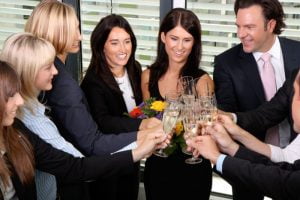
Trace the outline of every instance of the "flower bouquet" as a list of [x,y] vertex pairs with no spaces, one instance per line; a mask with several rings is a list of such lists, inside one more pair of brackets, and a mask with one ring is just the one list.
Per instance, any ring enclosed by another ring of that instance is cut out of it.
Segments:
[[155,117],[161,120],[163,111],[166,105],[166,103],[162,101],[158,101],[154,98],[152,97],[144,101],[139,105],[132,110],[129,114],[129,116],[133,118],[144,119],[148,118]]
[[[163,112],[166,106],[166,102],[158,100],[157,100],[153,97],[150,98],[144,101],[130,112],[125,114],[132,118],[145,119],[153,117],[155,117],[161,120],[162,120]],[[183,124],[181,120],[178,120],[177,122],[171,142],[168,146],[168,147],[164,149],[164,151],[167,155],[171,155],[178,147],[182,148],[186,147],[186,144],[184,139],[183,136],[184,129]]]

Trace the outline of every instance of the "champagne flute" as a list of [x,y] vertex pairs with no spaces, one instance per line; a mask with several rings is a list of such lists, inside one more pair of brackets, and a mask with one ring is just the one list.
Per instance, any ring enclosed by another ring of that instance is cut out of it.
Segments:
[[[181,147],[182,154],[183,153],[187,155],[192,155],[192,152],[188,151],[187,149],[187,145],[185,144],[182,146]],[[183,119],[181,115],[180,118],[177,120],[180,121],[183,125],[184,128]]]
[[[165,109],[164,109],[162,122],[163,124],[163,129],[166,134],[170,134],[172,133],[175,126],[180,113],[181,107],[179,100],[178,102],[179,97],[179,93],[175,92],[176,93],[169,93],[167,94],[165,99],[167,105]],[[160,149],[156,151],[155,150],[154,155],[161,157],[168,157],[168,155],[162,150],[164,149]]]
[[[199,132],[198,128],[199,124],[197,121],[197,114],[194,109],[194,107],[196,104],[192,105],[185,105],[183,111],[182,110],[183,115],[184,129],[185,129],[184,136],[185,140],[195,137],[199,134]],[[192,156],[192,157],[185,160],[185,163],[190,164],[197,164],[202,162],[202,158],[200,158]]]
[[180,77],[178,83],[180,89],[181,87],[182,98],[184,103],[186,104],[190,104],[195,98],[195,90],[193,78],[192,76],[182,76],[184,77]]
[[[193,80],[194,84],[195,94],[197,98],[203,96],[213,96],[214,92],[210,87],[208,81],[202,82],[204,81],[199,82],[202,78],[203,77],[199,77],[194,79]],[[201,85],[201,87],[199,87],[196,86],[199,84],[199,86]]]
[[215,95],[210,95],[212,96],[204,96],[200,97],[201,101],[201,108],[200,119],[200,123],[203,128],[202,129],[202,134],[206,134],[203,132],[205,129],[205,127],[210,125],[216,120],[217,116],[217,104],[216,100]]

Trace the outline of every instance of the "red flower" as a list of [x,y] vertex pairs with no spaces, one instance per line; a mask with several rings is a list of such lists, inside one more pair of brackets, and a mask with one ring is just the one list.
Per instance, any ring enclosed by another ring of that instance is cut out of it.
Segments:
[[130,117],[135,118],[136,118],[143,114],[141,108],[137,107],[135,107],[129,114]]

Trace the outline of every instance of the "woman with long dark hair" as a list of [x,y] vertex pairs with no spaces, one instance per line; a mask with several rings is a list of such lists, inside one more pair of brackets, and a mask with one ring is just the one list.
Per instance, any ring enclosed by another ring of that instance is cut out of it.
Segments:
[[[54,63],[58,73],[54,78],[52,82],[53,86],[51,90],[47,91],[42,96],[42,100],[50,110],[49,114],[63,137],[71,143],[86,156],[95,155],[100,155],[104,153],[112,153],[135,141],[139,142],[144,136],[154,130],[142,130],[117,134],[103,134],[102,132],[89,113],[90,109],[84,94],[76,81],[69,72],[66,66],[68,55],[72,53],[77,53],[80,49],[80,44],[82,37],[79,28],[79,23],[74,8],[67,4],[57,1],[44,1],[37,5],[30,16],[25,27],[25,31],[47,40],[54,46],[56,55]],[[61,199],[66,199],[77,200],[86,199],[81,191],[84,187],[82,185],[76,186],[69,186],[64,183],[57,188],[61,191]]]
[[[97,123],[101,131],[105,133],[117,133],[141,130],[160,124],[160,121],[155,118],[145,119],[136,119],[128,117],[123,113],[129,113],[131,110],[142,102],[142,95],[140,86],[141,82],[141,65],[135,60],[136,42],[136,38],[129,24],[126,19],[119,15],[112,14],[102,18],[93,31],[91,37],[91,47],[92,53],[91,62],[81,85],[91,109],[91,113],[94,119]],[[139,184],[139,163],[137,163],[135,173],[127,176],[115,177],[115,181],[101,182],[101,192],[98,196],[105,197],[105,199],[137,199]],[[99,192],[99,189],[95,191]]]
[[127,117],[124,113],[129,112],[135,107],[142,102],[142,95],[140,86],[141,82],[141,66],[135,59],[135,54],[137,45],[136,38],[129,24],[126,19],[119,15],[112,14],[102,18],[93,31],[91,37],[91,47],[92,53],[91,62],[81,85],[90,106],[92,115],[102,131],[105,133],[116,133],[140,130],[150,127],[160,122],[154,118],[141,120]]
[[[155,97],[162,100],[166,94],[171,92],[178,91],[178,80],[184,76],[191,76],[194,78],[199,78],[196,84],[197,92],[201,95],[206,95],[208,90],[212,92],[214,89],[213,83],[208,74],[199,68],[202,51],[200,22],[195,14],[191,11],[180,8],[177,8],[170,11],[163,20],[160,26],[158,37],[158,44],[157,57],[154,63],[146,70],[142,73],[142,86],[143,98]],[[145,169],[145,187],[147,200],[172,199],[209,199],[211,184],[212,172],[210,162],[206,160],[199,164],[190,165],[185,163],[185,159],[189,156],[184,154],[179,148],[167,158],[161,158],[156,156],[152,156],[147,159]]]

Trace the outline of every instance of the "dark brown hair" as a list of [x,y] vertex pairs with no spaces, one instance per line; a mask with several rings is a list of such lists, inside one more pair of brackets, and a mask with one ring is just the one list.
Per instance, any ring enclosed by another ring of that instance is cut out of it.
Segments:
[[189,33],[193,36],[194,42],[191,53],[189,55],[187,61],[180,71],[179,76],[192,76],[195,78],[199,76],[199,65],[201,58],[202,53],[201,36],[201,29],[200,22],[196,15],[191,11],[181,8],[175,8],[170,11],[164,18],[160,26],[158,36],[158,40],[157,57],[155,61],[149,68],[151,69],[150,71],[149,88],[153,87],[158,81],[166,72],[169,64],[168,55],[165,49],[165,44],[161,40],[161,33],[165,33],[165,34],[174,28],[179,25]]
[[141,97],[141,90],[140,86],[141,78],[141,67],[139,63],[135,59],[135,53],[137,45],[136,38],[133,32],[131,27],[128,22],[124,17],[115,14],[111,14],[101,19],[93,31],[91,37],[91,45],[92,55],[90,64],[88,70],[94,69],[97,75],[105,82],[108,87],[117,92],[121,93],[118,85],[114,78],[114,77],[110,69],[109,69],[103,49],[108,37],[110,33],[114,27],[118,27],[124,29],[130,36],[131,41],[132,45],[132,51],[129,59],[125,67],[127,70],[133,91],[136,96],[134,97],[140,99]]
[[9,184],[9,179],[12,173],[12,169],[8,166],[12,164],[16,172],[22,183],[29,183],[33,180],[34,174],[34,160],[33,156],[32,147],[28,141],[24,136],[11,126],[3,126],[3,122],[5,117],[5,112],[6,104],[10,97],[14,96],[16,93],[20,91],[20,81],[18,76],[16,73],[6,62],[0,61],[0,133],[3,139],[3,143],[6,149],[6,156],[0,156],[0,176],[6,188]]
[[261,7],[262,9],[263,15],[266,21],[267,22],[272,19],[276,20],[276,25],[273,31],[274,34],[281,34],[282,30],[286,26],[284,22],[284,12],[282,6],[278,0],[236,0],[234,5],[234,9],[236,16],[239,9],[248,8],[252,6],[257,5]]

